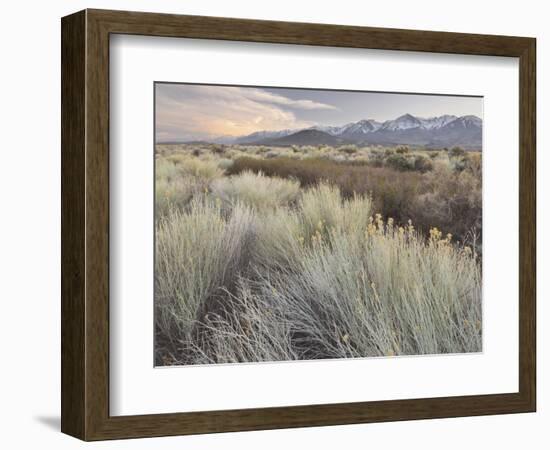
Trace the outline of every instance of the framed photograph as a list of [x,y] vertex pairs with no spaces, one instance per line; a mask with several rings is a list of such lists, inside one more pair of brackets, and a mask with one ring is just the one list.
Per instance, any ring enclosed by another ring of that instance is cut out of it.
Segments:
[[84,441],[527,412],[536,411],[535,174],[535,39],[529,38],[96,10],[87,10],[62,18],[62,431]]

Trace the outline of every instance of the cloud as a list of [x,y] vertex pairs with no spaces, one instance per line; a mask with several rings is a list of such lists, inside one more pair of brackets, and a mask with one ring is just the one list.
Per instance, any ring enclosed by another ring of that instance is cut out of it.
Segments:
[[215,86],[159,84],[156,89],[156,137],[158,141],[203,139],[221,136],[235,136],[244,135],[261,130],[277,130],[291,128],[303,128],[313,125],[313,122],[298,120],[292,110],[337,109],[333,106],[308,100],[295,100],[257,88],[244,88],[225,86]]
[[331,105],[312,101],[310,100],[296,100],[259,89],[252,89],[234,88],[242,91],[246,91],[242,94],[252,100],[271,103],[299,109],[310,110],[336,110],[337,108]]

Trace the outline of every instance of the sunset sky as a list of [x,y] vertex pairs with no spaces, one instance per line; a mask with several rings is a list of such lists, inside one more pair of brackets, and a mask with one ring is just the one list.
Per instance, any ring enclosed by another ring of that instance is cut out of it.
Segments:
[[425,118],[446,114],[482,116],[482,97],[473,97],[429,95],[299,89],[242,87],[166,83],[156,83],[156,142],[182,141],[246,135],[256,131],[306,128],[315,125],[341,125],[363,119],[390,120],[406,113]]

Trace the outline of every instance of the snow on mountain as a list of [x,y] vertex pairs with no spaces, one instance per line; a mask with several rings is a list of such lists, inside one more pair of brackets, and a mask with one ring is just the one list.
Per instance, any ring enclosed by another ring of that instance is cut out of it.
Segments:
[[389,120],[383,123],[380,129],[384,131],[392,131],[405,130],[413,128],[418,128],[422,126],[421,120],[415,117],[410,114],[405,114],[394,120]]
[[345,126],[344,127],[340,126],[334,126],[318,125],[310,128],[309,129],[321,131],[329,134],[333,136],[336,136],[340,134]]
[[333,126],[319,125],[309,128],[315,130],[322,131],[329,134],[333,136],[342,136],[348,134],[365,134],[373,132],[379,129],[382,124],[372,119],[362,120],[356,122],[349,123],[342,126]]
[[361,120],[357,122],[349,124],[343,127],[341,134],[367,134],[376,131],[380,128],[382,124],[374,120],[370,119],[368,120]]
[[[394,120],[389,120],[383,123],[381,129],[388,131],[395,131],[413,129],[418,128],[428,130],[437,130],[456,120],[458,116],[450,115],[445,115],[427,118],[416,117],[410,114],[405,114]],[[480,124],[482,119],[478,119]]]
[[482,128],[482,121],[479,117],[472,115],[467,115],[458,118],[448,124],[448,126],[455,128],[461,127],[464,128],[473,127],[477,127]]
[[457,116],[451,115],[443,115],[438,117],[434,117],[423,119],[425,118],[419,118],[422,127],[427,130],[438,129],[457,119]]
[[[397,118],[381,123],[371,119],[360,120],[341,126],[319,125],[304,129],[290,129],[274,131],[260,131],[235,139],[234,143],[240,144],[263,143],[286,138],[302,131],[317,131],[338,139],[342,142],[382,144],[399,144],[437,146],[460,145],[473,148],[481,146],[481,136],[482,120],[476,116],[470,115],[459,117],[452,115],[445,115],[427,118],[416,117],[410,114],[405,114]],[[313,141],[320,141],[319,135],[310,134],[297,136],[289,140],[302,140],[306,138]],[[325,136],[324,141],[329,140]]]

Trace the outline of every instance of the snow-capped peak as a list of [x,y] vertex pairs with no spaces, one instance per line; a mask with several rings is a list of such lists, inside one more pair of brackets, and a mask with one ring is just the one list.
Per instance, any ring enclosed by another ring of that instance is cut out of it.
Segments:
[[422,124],[420,120],[410,114],[405,114],[401,116],[394,120],[389,120],[383,123],[381,129],[383,130],[390,131],[403,130],[420,127]]
[[310,128],[315,130],[322,131],[331,135],[335,136],[341,133],[341,131],[343,127],[339,126],[319,125],[317,125]]
[[482,121],[479,117],[472,115],[467,115],[458,118],[452,122],[452,125],[455,126],[469,127],[470,126],[480,127],[480,129],[482,125]]
[[342,133],[359,134],[367,134],[375,131],[379,129],[381,125],[380,123],[374,120],[370,119],[362,120],[357,122],[348,124],[343,128]]
[[440,116],[434,117],[423,119],[424,118],[419,118],[422,124],[422,128],[429,130],[438,129],[457,119],[457,116],[451,115],[444,115]]

